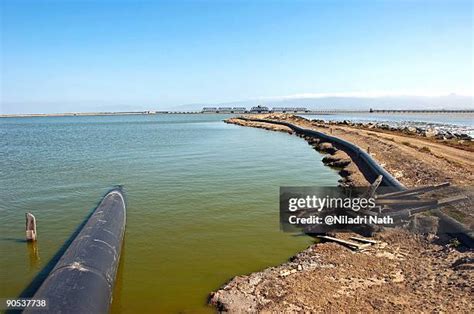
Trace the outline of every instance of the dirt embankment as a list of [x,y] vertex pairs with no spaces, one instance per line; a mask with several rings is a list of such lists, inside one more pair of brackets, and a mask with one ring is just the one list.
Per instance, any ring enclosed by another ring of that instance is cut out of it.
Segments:
[[[457,242],[446,245],[432,243],[433,234],[419,236],[402,229],[387,229],[373,236],[378,242],[366,250],[355,252],[336,243],[317,243],[290,259],[287,263],[245,276],[237,276],[210,296],[209,302],[219,310],[237,313],[248,312],[323,312],[328,313],[351,312],[389,312],[422,313],[430,312],[469,313],[474,312],[474,251],[459,252],[453,248]],[[373,158],[402,183],[408,187],[426,185],[448,181],[455,185],[444,192],[435,192],[438,198],[462,192],[471,198],[466,202],[443,210],[452,216],[470,226],[474,226],[472,188],[467,188],[473,182],[474,160],[470,143],[444,143],[397,132],[315,122],[291,115],[255,115],[251,118],[285,121],[339,137],[369,151]],[[343,176],[342,184],[357,185],[368,184],[355,164],[346,153],[318,140],[305,137],[309,144],[319,151],[327,154],[322,160],[329,166],[337,168]],[[228,119],[230,123],[292,133],[290,129],[284,126],[238,119]],[[337,238],[348,238],[351,234],[337,234]]]
[[364,252],[354,252],[335,243],[315,244],[292,258],[285,264],[245,276],[238,276],[210,296],[210,301],[218,310],[236,313],[259,312],[275,313],[288,312],[360,313],[391,312],[418,313],[425,312],[470,313],[474,312],[473,282],[474,252],[461,253],[447,246],[438,246],[403,230],[390,230],[375,237],[379,242]]

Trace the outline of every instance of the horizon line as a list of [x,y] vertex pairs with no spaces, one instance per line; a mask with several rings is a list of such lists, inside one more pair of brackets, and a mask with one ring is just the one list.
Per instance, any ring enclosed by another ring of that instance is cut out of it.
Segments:
[[[0,118],[23,117],[37,117],[60,116],[99,116],[122,115],[145,115],[168,114],[234,114],[232,113],[208,113],[201,110],[185,110],[181,111],[171,110],[154,110],[125,111],[99,111],[83,112],[79,111],[75,112],[38,113],[22,113],[0,114]],[[357,110],[340,109],[324,110],[318,110],[307,108],[311,112],[305,113],[297,113],[295,114],[329,113],[385,113],[418,113],[416,112],[425,113],[474,113],[474,109],[467,108],[463,109],[378,109],[374,108]]]

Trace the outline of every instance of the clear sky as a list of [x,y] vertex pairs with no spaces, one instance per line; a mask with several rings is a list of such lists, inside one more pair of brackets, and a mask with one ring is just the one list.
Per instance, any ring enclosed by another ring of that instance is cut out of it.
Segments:
[[376,1],[169,1],[45,1],[1,0],[1,100],[3,113],[85,111],[142,108],[162,108],[192,103],[215,103],[264,97],[319,93],[330,94],[376,92],[437,94],[442,93],[472,93],[473,79],[473,0],[422,1],[408,0]]

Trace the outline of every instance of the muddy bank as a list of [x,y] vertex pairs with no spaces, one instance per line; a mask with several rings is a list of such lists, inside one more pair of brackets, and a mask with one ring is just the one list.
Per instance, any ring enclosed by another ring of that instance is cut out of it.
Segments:
[[[326,312],[330,313],[349,312],[429,312],[472,313],[474,306],[472,294],[474,278],[473,268],[474,252],[458,252],[449,245],[444,246],[433,244],[425,238],[398,229],[394,229],[378,234],[375,238],[378,242],[365,251],[355,252],[334,243],[325,243],[315,244],[290,259],[287,263],[248,275],[236,277],[210,296],[210,303],[219,310],[237,313],[248,312]],[[348,237],[349,233],[337,237]]]

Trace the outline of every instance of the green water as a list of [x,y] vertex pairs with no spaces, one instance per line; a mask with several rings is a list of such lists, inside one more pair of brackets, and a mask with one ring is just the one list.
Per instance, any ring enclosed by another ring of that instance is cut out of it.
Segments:
[[[0,297],[16,297],[53,255],[109,188],[115,185],[123,185],[128,199],[127,228],[112,311],[118,313],[155,312],[212,312],[206,305],[207,295],[235,275],[244,274],[278,264],[311,243],[310,238],[280,232],[278,222],[278,194],[280,185],[336,185],[338,177],[335,172],[322,165],[320,156],[300,138],[286,134],[225,124],[219,115],[155,115],[149,116],[15,118],[0,119]],[[28,210],[37,216],[39,239],[36,248],[24,242],[24,214]]]

